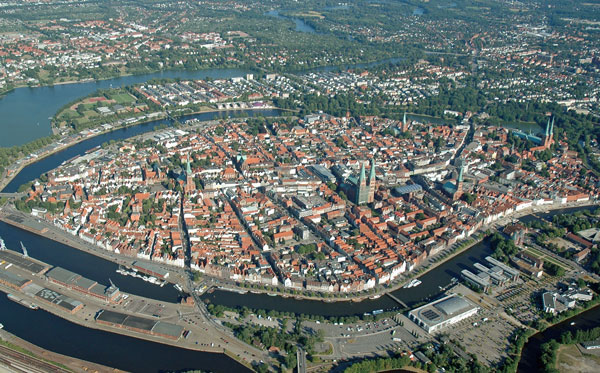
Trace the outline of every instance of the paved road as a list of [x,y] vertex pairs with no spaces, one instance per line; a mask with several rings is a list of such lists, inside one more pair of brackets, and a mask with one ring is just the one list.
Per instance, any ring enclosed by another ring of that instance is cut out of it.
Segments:
[[298,348],[297,353],[297,373],[306,373],[306,353],[302,348]]

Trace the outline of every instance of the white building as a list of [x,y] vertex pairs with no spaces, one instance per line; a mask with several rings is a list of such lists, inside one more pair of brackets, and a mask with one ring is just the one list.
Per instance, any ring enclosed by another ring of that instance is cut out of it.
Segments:
[[459,322],[474,315],[478,312],[479,307],[469,301],[461,296],[453,294],[433,302],[410,311],[408,315],[411,320],[431,334],[435,333],[451,325]]

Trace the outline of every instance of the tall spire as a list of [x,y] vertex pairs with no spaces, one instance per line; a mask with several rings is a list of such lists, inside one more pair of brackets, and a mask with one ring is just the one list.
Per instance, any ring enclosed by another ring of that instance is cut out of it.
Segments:
[[405,126],[406,128],[407,122],[407,118],[406,111],[404,112],[403,121],[403,126]]
[[464,164],[461,162],[459,170],[458,179],[458,183],[462,182],[463,180]]
[[369,185],[373,185],[373,184],[375,181],[376,176],[375,175],[375,160],[373,159],[372,158],[371,165],[369,180]]
[[554,115],[552,118],[551,126],[550,127],[550,131],[549,135],[552,136],[553,134],[554,119]]
[[548,137],[550,132],[550,118],[548,118],[547,124],[545,130],[545,137]]
[[365,168],[364,163],[362,163],[360,172],[359,181],[359,185],[365,185],[366,183]]
[[186,175],[187,177],[191,176],[192,172],[190,162],[190,158],[189,154],[187,158]]

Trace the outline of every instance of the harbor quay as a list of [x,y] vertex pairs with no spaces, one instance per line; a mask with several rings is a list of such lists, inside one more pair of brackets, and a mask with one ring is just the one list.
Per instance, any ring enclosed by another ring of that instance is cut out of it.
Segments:
[[259,352],[215,328],[212,322],[190,302],[175,303],[165,302],[122,292],[112,284],[108,286],[103,285],[60,267],[55,267],[24,255],[8,250],[1,250],[0,255],[0,290],[7,294],[8,298],[25,307],[44,310],[69,321],[83,326],[188,349],[217,353],[228,351],[228,355],[247,365],[255,361],[266,359]]

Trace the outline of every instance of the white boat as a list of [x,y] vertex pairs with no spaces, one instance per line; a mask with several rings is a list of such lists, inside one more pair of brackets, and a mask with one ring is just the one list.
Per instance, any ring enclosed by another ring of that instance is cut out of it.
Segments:
[[174,288],[180,292],[184,292],[183,291],[182,287],[178,284],[176,284],[175,283]]
[[6,248],[6,246],[4,240],[3,241],[2,237],[0,237],[0,250],[5,250]]
[[377,299],[381,297],[381,294],[377,294],[377,295],[370,296],[369,299],[373,300]]
[[414,279],[409,282],[409,283],[404,285],[403,288],[410,288],[415,287],[421,284],[422,283],[421,281],[417,279]]
[[3,329],[4,325],[0,323],[0,329]]

